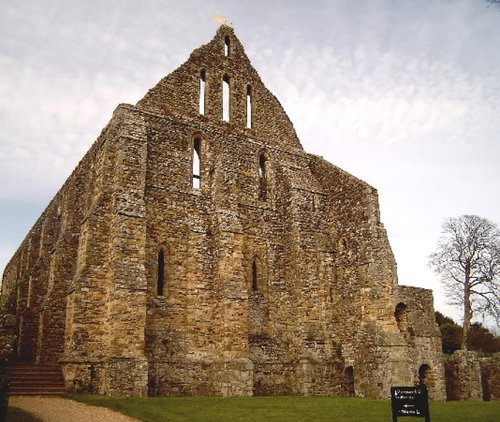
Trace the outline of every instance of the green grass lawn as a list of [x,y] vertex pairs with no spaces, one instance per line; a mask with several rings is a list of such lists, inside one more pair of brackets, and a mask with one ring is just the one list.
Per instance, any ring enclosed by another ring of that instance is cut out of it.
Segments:
[[[250,397],[242,398],[188,397],[129,398],[117,399],[94,395],[76,395],[71,398],[85,403],[107,407],[143,421],[151,422],[182,421],[194,422],[199,421],[249,421],[253,422],[264,421],[321,421],[392,422],[391,415],[390,401],[349,398],[319,397]],[[500,401],[496,402],[430,402],[431,422],[500,422]],[[412,418],[404,417],[397,420],[401,422],[424,421],[424,418]]]

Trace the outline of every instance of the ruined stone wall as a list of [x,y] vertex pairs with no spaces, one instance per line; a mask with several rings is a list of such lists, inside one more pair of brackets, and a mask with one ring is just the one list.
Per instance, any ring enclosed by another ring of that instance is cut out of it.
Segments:
[[0,360],[5,362],[12,359],[15,355],[16,341],[16,323],[15,316],[7,313],[0,316]]
[[500,353],[497,353],[491,356],[480,358],[481,378],[482,390],[482,394],[483,400],[500,400]]
[[497,353],[491,356],[482,357],[476,352],[458,350],[452,354],[445,363],[445,375],[447,400],[498,400],[500,397],[500,354]]
[[144,191],[145,157],[146,150],[144,126],[140,117],[128,106],[122,105],[116,111],[107,131],[103,136],[103,144],[94,163],[95,175],[91,207],[82,220],[76,272],[68,297],[64,355],[60,361],[64,363],[65,376],[68,384],[72,383],[75,390],[92,391],[114,395],[146,395],[147,375],[147,363],[144,352],[145,300],[144,244],[145,240]]
[[2,314],[0,312],[0,420],[7,420],[7,411],[9,396],[9,365],[12,359],[15,355],[16,339],[16,320],[14,315],[8,313]]
[[[318,281],[318,271],[329,272],[329,266],[317,258],[316,224],[324,220],[326,195],[308,168],[309,158],[301,149],[292,126],[276,99],[267,91],[246,58],[238,41],[232,36],[229,56],[222,59],[224,36],[233,32],[225,27],[210,43],[194,53],[188,62],[155,87],[137,106],[150,114],[147,191],[148,223],[150,237],[148,273],[153,291],[148,309],[147,339],[151,341],[148,350],[150,357],[150,391],[154,394],[200,393],[232,394],[332,394],[341,390],[343,367],[339,369],[338,344],[329,336],[322,306],[313,305],[325,301],[329,296],[327,285]],[[164,297],[155,297],[154,288],[157,255],[162,247],[166,252],[167,291]],[[230,124],[221,121],[221,83],[223,74],[228,74],[232,83],[232,114]],[[198,135],[202,141],[201,189],[191,189],[191,164],[194,140]],[[207,77],[206,112],[202,117],[198,112],[198,76],[201,69],[205,69]],[[264,153],[267,161],[266,200],[259,199],[259,156]],[[245,94],[243,88],[252,85],[253,128],[245,128]],[[254,262],[261,286],[256,292],[252,288],[253,268]],[[318,213],[310,213],[317,206]]]
[[[284,266],[277,256],[285,246],[282,237],[285,231],[276,212],[275,184],[280,163],[286,163],[290,158],[279,156],[278,150],[268,148],[268,196],[266,201],[259,201],[258,159],[265,143],[226,134],[222,125],[206,126],[201,133],[194,124],[180,124],[171,119],[155,117],[150,119],[152,136],[149,145],[150,170],[147,183],[149,242],[148,274],[151,281],[151,292],[148,313],[148,332],[150,360],[151,392],[158,394],[183,393],[253,394],[252,372],[255,364],[249,357],[249,340],[267,342],[269,337],[269,313],[280,309],[270,295],[276,294],[269,284],[281,285],[285,295],[290,295],[292,280],[282,277]],[[193,189],[191,183],[191,163],[193,138],[200,135],[202,139],[201,189]],[[166,290],[163,297],[157,297],[155,290],[157,256],[161,248],[166,252]],[[273,368],[282,378],[283,389],[289,388],[284,379],[283,356],[274,348],[275,364]],[[252,264],[255,260],[258,266],[259,290],[252,292]],[[196,386],[192,379],[200,380]],[[278,366],[280,360],[283,372]]]
[[[195,123],[150,113],[149,124],[147,191],[148,250],[147,269],[150,287],[146,341],[150,365],[150,394],[249,394],[249,388],[255,394],[349,394],[344,373],[349,366],[355,368],[355,391],[360,395],[386,397],[391,381],[414,382],[407,340],[398,330],[394,314],[395,267],[384,229],[380,224],[376,194],[370,186],[314,157],[271,146],[256,137],[237,137],[224,131],[224,124],[205,125],[200,131]],[[202,140],[201,189],[192,189],[191,172],[193,141],[198,135]],[[264,148],[268,158],[268,196],[265,201],[259,199],[259,154]],[[165,251],[166,290],[163,296],[156,295],[157,259],[160,249]],[[252,289],[252,262],[258,262],[259,291]],[[234,367],[227,372],[228,359]]]
[[[137,103],[140,108],[161,115],[171,115],[181,119],[194,118],[202,124],[209,122],[222,122],[222,86],[224,75],[229,76],[231,91],[230,110],[231,132],[245,133],[246,121],[246,99],[247,87],[250,86],[252,91],[252,133],[277,145],[295,149],[302,148],[292,124],[277,99],[264,85],[245,53],[243,46],[235,36],[232,28],[223,25],[209,43],[195,50],[184,64],[164,78]],[[206,89],[205,104],[205,115],[199,116],[199,80],[201,70],[205,70]],[[226,36],[230,38],[230,42],[228,55],[224,57],[224,40]]]
[[482,400],[481,370],[479,359],[476,353],[462,350],[458,350],[452,354],[450,358],[445,363],[446,391],[448,400]]
[[[147,385],[147,367],[144,356],[144,321],[140,322],[134,340],[130,320],[138,320],[136,313],[126,319],[135,300],[145,319],[145,291],[139,300],[140,293],[124,298],[119,296],[138,291],[137,262],[143,262],[134,248],[140,248],[131,235],[134,217],[136,196],[133,189],[132,165],[118,160],[136,160],[144,167],[145,157],[141,158],[133,148],[134,122],[120,106],[112,120],[38,220],[8,265],[4,274],[2,289],[2,307],[4,312],[15,312],[17,323],[17,359],[32,362],[59,361],[64,364],[65,376],[68,387],[80,390],[94,389],[98,391],[112,391],[116,389],[122,393],[129,388],[120,384],[115,388],[110,380],[122,378],[123,366],[131,363],[111,362],[111,359],[130,359],[130,355],[143,360],[136,364],[143,368],[142,395]],[[133,279],[133,286],[127,286],[127,279]],[[132,248],[127,248],[127,241],[135,244]],[[128,258],[131,251],[138,257]],[[119,374],[113,377],[117,365]],[[143,190],[144,180],[138,182]],[[146,279],[142,266],[142,280]],[[123,176],[124,167],[129,173]],[[132,386],[135,395],[139,390]],[[122,159],[118,151],[126,156]]]
[[[390,385],[414,383],[416,364],[429,361],[435,367],[436,334],[428,320],[433,317],[428,291],[398,289],[395,262],[379,213],[377,193],[372,187],[318,157],[305,153],[283,108],[263,84],[230,27],[222,26],[211,42],[192,53],[190,59],[151,90],[136,106],[119,105],[111,122],[39,220],[8,267],[4,277],[5,307],[16,311],[19,324],[18,356],[31,360],[59,360],[63,365],[67,384],[75,390],[120,395],[257,395],[286,394],[388,397]],[[399,326],[394,312],[400,295],[410,305],[409,321],[415,321],[417,312],[427,313],[413,338]],[[222,120],[222,81],[227,75],[230,86],[230,122]],[[205,113],[199,113],[200,72],[205,71]],[[252,126],[246,128],[247,92],[252,96]],[[200,156],[199,176],[193,162]],[[417,341],[423,352],[416,353]],[[223,52],[229,39],[228,54]]]
[[[392,303],[396,278],[395,262],[383,227],[380,221],[377,195],[375,189],[338,168],[317,157],[313,157],[312,165],[317,176],[329,194],[327,206],[328,212],[328,235],[329,249],[333,259],[334,275],[331,287],[335,307],[333,327],[340,339],[348,366],[354,366],[355,394],[379,397],[386,397],[393,378],[402,381],[408,379],[408,370],[405,364],[396,366],[407,358],[404,341],[399,337],[393,315]],[[394,359],[394,341],[392,337],[396,337],[400,344],[400,349]]]
[[96,144],[87,154],[35,224],[7,266],[3,276],[2,293],[2,307],[4,312],[15,314],[18,327],[17,358],[26,361],[53,361],[62,355],[66,313],[66,294],[75,272],[81,220],[85,211],[90,207],[92,195],[90,191],[93,179],[91,166],[100,147]]
[[442,400],[446,398],[445,394],[444,371],[440,331],[435,321],[432,292],[431,290],[406,286],[398,286],[395,301],[395,316],[398,327],[408,344],[411,370],[414,384],[426,384],[431,399]]

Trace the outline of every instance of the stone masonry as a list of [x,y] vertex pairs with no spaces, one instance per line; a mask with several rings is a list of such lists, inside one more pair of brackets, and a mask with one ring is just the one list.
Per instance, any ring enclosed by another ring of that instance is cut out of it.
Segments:
[[447,400],[482,400],[481,370],[480,363],[477,353],[463,350],[459,350],[454,352],[445,364]]
[[306,153],[279,101],[266,89],[231,27],[223,24],[209,43],[194,51],[186,62],[151,89],[136,105],[119,105],[104,130],[33,227],[4,271],[1,301],[2,313],[14,315],[16,336],[14,355],[17,360],[36,362],[60,362],[69,388],[112,395],[209,395],[232,396],[269,395],[350,395],[388,398],[391,385],[427,384],[432,398],[443,399],[445,394],[440,333],[435,323],[431,291],[398,285],[394,258],[379,213],[377,190],[319,157]]
[[482,392],[482,398],[485,400],[500,400],[500,353],[496,353],[489,357],[485,357],[480,359],[481,376]]

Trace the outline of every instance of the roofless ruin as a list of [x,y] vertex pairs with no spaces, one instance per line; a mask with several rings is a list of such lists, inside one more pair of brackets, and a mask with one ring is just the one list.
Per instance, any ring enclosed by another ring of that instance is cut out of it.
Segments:
[[286,113],[252,66],[232,28],[223,24],[209,43],[195,50],[184,64],[164,78],[135,105],[120,104],[104,130],[38,220],[6,268],[2,290],[2,313],[15,315],[14,357],[19,361],[61,364],[67,388],[113,395],[351,395],[388,398],[391,385],[427,384],[432,398],[445,398],[440,333],[435,323],[431,291],[398,285],[394,258],[379,213],[376,189],[319,157],[305,152]]

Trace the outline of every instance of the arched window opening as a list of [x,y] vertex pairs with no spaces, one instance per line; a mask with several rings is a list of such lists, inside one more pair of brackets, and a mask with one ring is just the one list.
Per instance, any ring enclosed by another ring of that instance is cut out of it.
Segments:
[[259,158],[259,197],[262,201],[267,199],[267,160],[264,154],[261,154]]
[[252,128],[252,93],[251,86],[249,85],[247,86],[246,103],[246,127],[248,128]]
[[224,56],[227,57],[229,56],[230,50],[230,40],[229,36],[226,35],[224,39]]
[[433,376],[433,372],[431,368],[428,364],[424,364],[419,367],[418,373],[419,377],[419,383],[420,385],[424,385],[428,388],[429,388],[433,387],[434,383]]
[[201,183],[201,138],[195,138],[193,143],[192,164],[192,187],[199,190]]
[[228,75],[224,75],[223,80],[223,102],[222,107],[223,121],[229,122],[230,120],[230,80]]
[[165,274],[165,270],[164,265],[165,267],[164,251],[160,250],[158,254],[157,271],[157,286],[156,293],[157,291],[157,296],[163,296],[164,294]]
[[257,264],[255,260],[254,260],[252,264],[252,290],[254,291],[258,291],[258,281]]
[[395,309],[394,315],[400,332],[404,332],[406,331],[408,326],[407,313],[407,305],[401,302],[402,303],[398,303]]
[[354,370],[353,366],[348,366],[347,368],[346,366],[344,373],[344,377],[345,391],[347,395],[351,397],[355,395],[354,374]]
[[344,237],[343,237],[338,240],[338,250],[340,253],[347,252],[349,245],[346,238]]
[[205,81],[206,77],[205,72],[205,70],[201,70],[200,74],[199,87],[199,114],[204,115],[205,113],[205,88],[206,90]]

